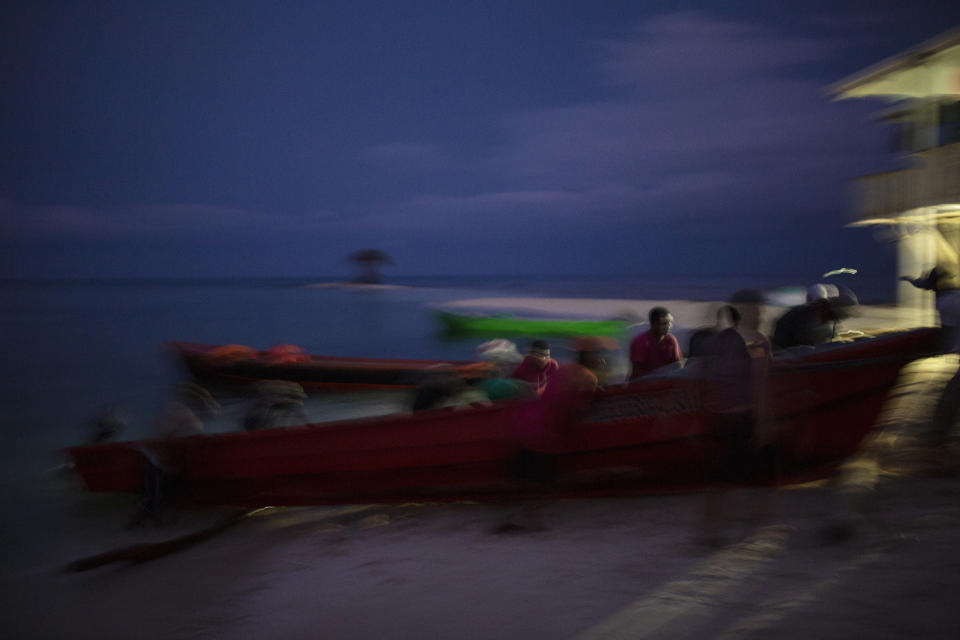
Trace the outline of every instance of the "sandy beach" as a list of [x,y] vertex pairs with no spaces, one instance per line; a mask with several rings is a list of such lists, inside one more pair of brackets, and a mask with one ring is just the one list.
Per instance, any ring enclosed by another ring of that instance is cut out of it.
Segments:
[[[214,523],[228,511],[185,509],[175,524],[125,531],[121,528],[134,503],[132,499],[109,497],[85,502],[94,526],[47,548],[43,562],[21,566],[3,576],[5,598],[0,623],[10,638],[600,638],[799,637],[956,637],[960,624],[955,594],[960,584],[956,547],[960,542],[960,481],[947,450],[934,468],[915,441],[927,427],[934,400],[957,360],[942,356],[908,365],[887,404],[877,432],[835,480],[811,486],[735,491],[720,548],[700,545],[702,495],[685,495],[552,502],[543,508],[546,530],[496,534],[491,530],[515,513],[516,507],[474,504],[325,507],[265,510],[247,518],[214,538],[146,564],[114,564],[83,573],[63,571],[69,561],[125,545],[166,539]],[[712,304],[660,300],[674,312],[680,324],[702,325]],[[891,328],[898,317],[894,308],[864,308],[848,327]],[[623,301],[510,301],[514,304],[569,311],[579,305],[618,307]],[[61,489],[79,491],[75,479],[63,474],[55,479]],[[631,301],[643,313],[654,301]],[[838,529],[850,537],[826,535]]]

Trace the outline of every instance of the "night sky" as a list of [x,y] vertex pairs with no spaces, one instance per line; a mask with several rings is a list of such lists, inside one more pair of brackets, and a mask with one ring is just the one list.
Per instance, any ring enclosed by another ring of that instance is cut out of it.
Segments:
[[842,266],[892,275],[893,252],[868,229],[843,229],[852,209],[848,178],[899,166],[891,132],[870,120],[884,102],[828,100],[824,89],[832,82],[960,24],[960,3],[822,2],[540,2],[337,2],[30,2],[5,2],[0,10],[0,277],[197,276],[335,276],[349,271],[343,257],[356,248],[377,247],[395,256],[394,274],[686,274],[815,273]]

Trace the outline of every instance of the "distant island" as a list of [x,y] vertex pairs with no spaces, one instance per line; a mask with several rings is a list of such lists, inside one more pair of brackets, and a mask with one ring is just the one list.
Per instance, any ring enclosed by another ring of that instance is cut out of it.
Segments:
[[326,282],[312,283],[305,285],[308,288],[347,288],[363,290],[384,290],[403,289],[414,288],[408,285],[387,284],[352,281],[344,281],[342,282]]

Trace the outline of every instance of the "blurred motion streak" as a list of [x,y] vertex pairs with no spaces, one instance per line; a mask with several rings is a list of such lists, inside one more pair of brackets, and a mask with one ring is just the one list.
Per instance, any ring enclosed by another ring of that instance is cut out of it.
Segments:
[[[894,105],[878,115],[879,122],[897,127],[899,152],[910,160],[907,168],[860,177],[855,183],[856,203],[853,226],[879,225],[890,229],[886,235],[896,240],[900,275],[914,276],[937,265],[956,275],[960,270],[957,257],[960,246],[960,87],[960,27],[901,54],[880,62],[829,87],[827,91],[837,99],[866,98],[886,100]],[[900,282],[897,296],[905,319],[915,325],[933,323],[933,297],[929,294]]]

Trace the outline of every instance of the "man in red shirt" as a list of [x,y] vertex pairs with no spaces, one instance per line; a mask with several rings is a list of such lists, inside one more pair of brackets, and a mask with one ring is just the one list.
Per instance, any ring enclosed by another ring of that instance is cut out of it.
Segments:
[[538,394],[542,394],[550,378],[559,368],[557,361],[550,357],[550,351],[548,343],[542,340],[535,340],[532,344],[530,352],[512,373],[510,377],[526,381],[534,387]]
[[632,366],[630,380],[646,375],[655,370],[666,365],[679,362],[682,357],[678,342],[674,336],[669,333],[673,323],[673,317],[665,307],[655,307],[649,311],[650,330],[635,337],[630,345],[630,358]]
[[575,427],[590,404],[598,386],[597,373],[607,366],[601,352],[617,348],[616,342],[610,339],[583,336],[573,339],[572,346],[577,353],[577,361],[563,364],[550,379],[542,395],[538,401],[527,406],[516,415],[513,431],[518,443],[518,453],[515,462],[515,472],[522,480],[542,485],[552,483],[556,470],[556,456],[571,448],[571,438],[575,438]]

